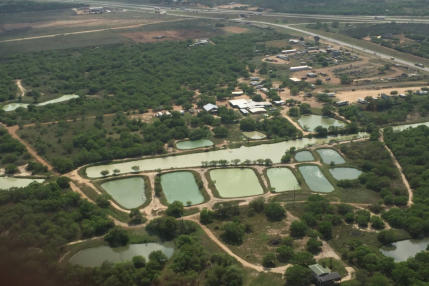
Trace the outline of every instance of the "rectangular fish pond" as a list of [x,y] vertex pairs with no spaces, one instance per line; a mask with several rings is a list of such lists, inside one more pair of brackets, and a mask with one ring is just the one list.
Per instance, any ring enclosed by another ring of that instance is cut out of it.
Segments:
[[333,177],[337,180],[354,180],[359,178],[359,177],[362,173],[361,171],[355,168],[345,167],[340,167],[336,168],[332,168],[329,170]]
[[249,168],[228,168],[224,169],[214,169],[209,172],[209,176],[214,184],[220,197],[225,198],[230,198],[251,196],[263,194],[264,191],[259,181],[255,171]]
[[22,188],[27,186],[34,182],[41,183],[42,183],[46,180],[42,179],[23,178],[11,177],[0,177],[0,190],[7,190],[13,188]]
[[173,255],[174,249],[172,246],[167,246],[166,244],[154,243],[143,243],[141,244],[131,244],[124,247],[112,248],[108,246],[101,246],[89,248],[81,250],[75,254],[69,259],[69,263],[78,265],[86,267],[97,267],[102,265],[104,261],[115,263],[131,261],[134,256],[142,256],[148,259],[150,253],[156,251],[161,251],[169,258]]
[[315,159],[313,155],[310,151],[300,151],[295,154],[295,160],[298,162],[302,162],[315,161]]
[[332,162],[337,165],[338,164],[344,164],[345,162],[344,158],[339,154],[336,150],[328,148],[321,148],[323,149],[318,149],[316,150],[317,152],[320,156],[324,164],[331,164],[331,162]]
[[101,188],[107,192],[116,202],[125,208],[129,209],[136,208],[144,204],[147,200],[145,192],[145,181],[143,177],[139,176],[135,176],[133,177],[123,178],[110,180],[105,182],[101,184]]
[[332,185],[324,175],[320,169],[319,166],[313,165],[305,165],[303,166],[299,166],[298,168],[304,179],[306,183],[311,190],[311,191],[316,192],[326,193],[334,191],[334,187]]
[[178,201],[182,202],[186,206],[190,201],[190,205],[200,204],[200,203],[204,202],[204,197],[201,193],[197,184],[195,177],[193,173],[189,171],[180,171],[176,172],[172,172],[161,175],[161,186],[166,198],[168,203],[173,203],[174,201]]
[[176,143],[176,148],[182,150],[187,150],[205,147],[208,147],[213,146],[214,143],[210,140],[206,139],[201,139],[197,140],[192,140],[194,141],[188,140],[184,141],[180,141]]
[[274,192],[282,192],[287,191],[300,190],[301,188],[295,176],[292,171],[288,168],[280,167],[282,168],[269,168],[267,171],[267,176],[269,180],[270,186],[272,188],[274,188]]

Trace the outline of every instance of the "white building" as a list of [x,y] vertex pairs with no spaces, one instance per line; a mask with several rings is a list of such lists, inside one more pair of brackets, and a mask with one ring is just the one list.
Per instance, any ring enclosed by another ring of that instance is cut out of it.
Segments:
[[310,70],[312,69],[312,67],[305,65],[301,66],[290,67],[290,71],[295,72],[295,71]]
[[206,111],[212,113],[214,113],[218,111],[218,106],[210,103],[205,105],[204,104],[203,109]]
[[297,49],[291,49],[287,50],[282,50],[281,52],[284,54],[290,54],[298,52],[297,51]]
[[243,95],[243,91],[233,91],[232,94],[232,96],[238,96]]

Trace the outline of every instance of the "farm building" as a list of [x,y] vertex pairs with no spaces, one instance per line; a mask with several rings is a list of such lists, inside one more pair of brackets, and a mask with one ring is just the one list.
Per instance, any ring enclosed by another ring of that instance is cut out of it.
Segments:
[[243,95],[243,91],[233,91],[232,94],[232,96],[238,96]]
[[291,44],[296,44],[300,43],[300,40],[298,39],[290,39],[289,42]]
[[266,111],[266,109],[261,107],[252,107],[254,108],[250,108],[248,109],[250,113],[254,114],[265,113]]
[[298,51],[295,49],[291,49],[287,50],[282,50],[281,53],[286,54],[290,54],[295,53]]
[[346,106],[350,103],[347,101],[338,101],[334,104],[337,106]]
[[335,285],[336,283],[337,282],[341,280],[341,276],[336,272],[331,272],[329,269],[322,266],[318,264],[313,264],[315,265],[310,265],[309,267],[312,273],[314,282],[316,286],[322,286]]
[[317,74],[312,72],[308,72],[310,73],[307,73],[307,77],[312,78],[316,78],[317,76]]
[[301,79],[294,77],[290,77],[292,78],[288,78],[293,82],[301,82]]
[[273,105],[269,102],[256,102],[252,100],[240,99],[236,99],[238,100],[229,100],[229,103],[232,107],[237,108],[244,114],[248,114],[241,111],[244,110],[248,111],[251,113],[261,113],[266,112],[265,108],[270,107]]
[[309,70],[313,69],[309,66],[305,65],[301,66],[290,67],[290,71],[294,72],[296,71]]
[[216,113],[218,110],[218,106],[210,103],[205,105],[204,104],[203,109],[206,111],[212,113]]

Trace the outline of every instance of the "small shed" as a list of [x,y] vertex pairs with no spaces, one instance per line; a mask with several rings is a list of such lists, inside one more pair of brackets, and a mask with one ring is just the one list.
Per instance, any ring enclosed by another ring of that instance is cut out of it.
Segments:
[[341,276],[336,272],[331,272],[329,269],[322,266],[318,264],[313,264],[315,265],[310,265],[309,267],[313,275],[313,279],[316,286],[327,286],[334,285],[338,284],[335,282],[341,281]]
[[206,111],[212,113],[216,113],[218,110],[218,106],[210,103],[205,105],[204,104],[203,109]]

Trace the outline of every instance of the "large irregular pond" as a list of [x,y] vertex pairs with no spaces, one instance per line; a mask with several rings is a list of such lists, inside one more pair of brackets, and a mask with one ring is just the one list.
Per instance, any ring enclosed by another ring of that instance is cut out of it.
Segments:
[[295,159],[297,162],[301,162],[314,161],[315,159],[313,155],[310,151],[300,151],[295,154]]
[[176,143],[176,145],[177,149],[186,150],[200,148],[205,147],[209,147],[213,145],[213,142],[207,139],[199,139],[201,140],[197,140],[189,141],[191,140],[185,141],[180,141]]
[[405,261],[409,258],[414,256],[418,253],[427,249],[427,247],[429,244],[429,238],[423,238],[425,239],[411,240],[406,240],[395,242],[390,246],[382,247],[380,250],[385,256],[392,257],[395,262],[400,262]]
[[362,173],[361,171],[355,168],[343,167],[340,167],[336,168],[332,168],[329,170],[333,177],[337,180],[354,180],[359,178],[359,177]]
[[193,173],[188,171],[181,171],[179,172],[174,172],[168,173],[161,175],[161,183],[162,189],[166,197],[168,203],[171,203],[175,201],[181,201],[184,205],[188,205],[188,202],[191,202],[191,205],[202,203],[205,200],[199,189]]
[[253,140],[258,140],[265,139],[266,137],[266,135],[260,132],[256,131],[252,131],[250,132],[242,132],[243,135],[247,138]]
[[140,206],[146,202],[145,187],[145,180],[141,177],[128,177],[130,178],[116,179],[112,180],[102,183],[101,186],[115,201],[125,208],[130,209],[135,208]]
[[335,189],[332,185],[323,174],[318,166],[312,165],[307,165],[303,166],[299,166],[298,168],[302,175],[306,183],[313,192],[319,192],[326,193],[331,192]]
[[250,196],[258,195],[263,194],[263,189],[260,184],[256,174],[252,169],[248,168],[228,168],[226,169],[217,169],[211,170],[209,174],[211,179],[214,183],[219,194],[223,198],[230,198]]
[[34,182],[42,183],[46,180],[42,179],[23,178],[9,177],[0,177],[0,190],[7,190],[13,188],[20,188],[25,187],[29,185]]
[[267,171],[267,176],[269,180],[271,188],[274,188],[275,193],[276,192],[280,192],[296,190],[300,190],[300,186],[295,176],[292,171],[288,168],[269,168]]
[[319,154],[321,158],[323,163],[327,164],[331,164],[331,162],[335,163],[336,164],[344,164],[345,162],[344,158],[335,150],[327,148],[322,148],[324,149],[318,149],[316,150],[318,154]]
[[90,248],[84,249],[78,252],[69,259],[69,263],[80,265],[86,267],[94,267],[101,266],[104,261],[115,263],[131,261],[134,256],[142,256],[148,259],[150,253],[154,251],[162,251],[169,259],[173,254],[175,248],[157,243],[146,243],[144,244],[133,244],[123,247],[116,248],[112,248],[108,246],[101,246]]
[[[64,95],[58,98],[39,103],[40,104],[35,104],[35,106],[43,106],[51,104],[63,102],[80,97],[77,95],[71,94],[73,95]],[[26,108],[31,104],[23,103],[11,103],[4,106],[3,105],[3,110],[6,111],[13,111],[19,108],[20,107]]]
[[325,128],[328,128],[332,126],[337,127],[344,127],[345,123],[336,119],[328,117],[317,115],[304,115],[299,118],[298,122],[301,127],[306,130],[311,131],[315,131],[315,129],[319,126],[321,126]]
[[101,171],[106,170],[112,174],[113,170],[117,169],[122,173],[126,173],[133,172],[132,166],[138,166],[140,171],[147,171],[160,169],[162,170],[174,168],[179,168],[196,167],[201,166],[203,162],[238,159],[242,162],[246,160],[271,159],[273,163],[280,163],[282,155],[293,146],[297,149],[302,149],[311,145],[328,143],[332,140],[342,141],[361,138],[369,136],[366,132],[353,135],[343,135],[334,137],[322,138],[306,138],[281,142],[270,144],[263,144],[249,147],[243,146],[239,148],[231,149],[227,149],[189,154],[146,159],[135,160],[131,161],[112,164],[92,166],[86,169],[86,175],[90,178],[98,178],[102,177]]

